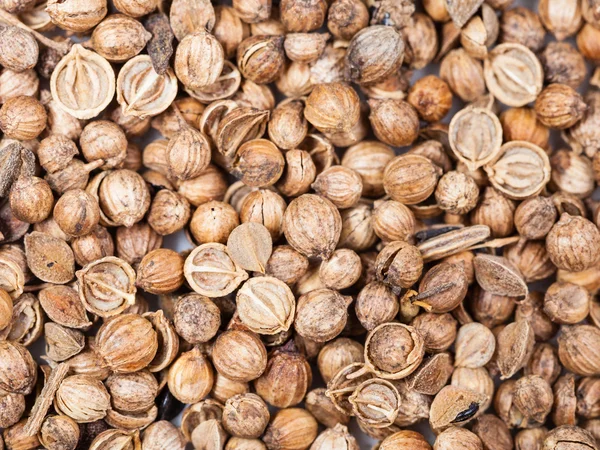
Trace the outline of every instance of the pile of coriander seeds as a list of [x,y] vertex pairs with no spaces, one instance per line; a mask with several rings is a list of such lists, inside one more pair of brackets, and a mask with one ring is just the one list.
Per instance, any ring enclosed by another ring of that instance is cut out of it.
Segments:
[[600,433],[600,202],[594,193],[600,180],[600,0],[528,0],[484,0],[0,0],[0,450],[460,450],[599,450]]

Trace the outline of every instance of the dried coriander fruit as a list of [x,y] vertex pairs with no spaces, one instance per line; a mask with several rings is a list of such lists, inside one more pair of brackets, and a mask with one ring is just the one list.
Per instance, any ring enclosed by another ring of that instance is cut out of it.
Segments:
[[276,80],[279,76],[284,66],[285,60],[285,55],[283,47],[284,38],[281,36],[258,35],[249,37],[241,42],[237,50],[237,65],[242,75],[246,78],[258,84],[267,84]]
[[550,431],[544,438],[542,449],[545,450],[557,450],[565,446],[571,446],[582,449],[589,448],[593,448],[596,446],[595,439],[592,434],[585,430],[576,426],[568,425],[564,425]]
[[590,267],[598,261],[596,249],[600,242],[600,233],[597,228],[591,222],[584,218],[579,216],[572,216],[567,213],[563,213],[559,221],[554,224],[547,237],[546,242],[546,248],[551,260],[558,268],[574,272],[580,272]]
[[396,287],[409,288],[415,284],[421,276],[423,268],[423,259],[418,248],[403,241],[396,241],[390,243],[383,248],[377,257],[376,264],[376,275],[379,280]]
[[360,119],[360,100],[355,90],[351,86],[338,82],[333,83],[320,84],[315,87],[307,99],[304,111],[304,116],[315,128],[324,133],[349,132]]
[[491,255],[480,254],[476,256],[473,262],[478,283],[483,289],[497,295],[504,295],[512,297],[522,297],[526,296],[528,292],[528,288],[520,271],[504,258]]
[[155,70],[150,57],[145,55],[140,55],[134,58],[129,59],[119,72],[116,85],[117,99],[125,116],[133,116],[143,119],[149,116],[155,116],[166,110],[176,97],[178,91],[177,80],[173,71],[169,68],[162,74],[158,74]]
[[502,142],[502,127],[496,115],[487,109],[468,107],[455,114],[450,124],[449,133],[449,141],[454,155],[472,171],[492,161],[499,153]]
[[264,372],[259,378],[255,380],[254,385],[257,393],[269,404],[279,408],[284,408],[296,405],[302,401],[312,381],[312,374],[308,360],[297,349],[293,341],[291,339],[289,342],[273,351],[269,356],[267,366]]
[[37,377],[37,365],[33,359],[31,354],[26,347],[18,343],[9,341],[2,340],[0,343],[0,355],[2,355],[0,366],[0,387],[4,392],[27,395],[33,391]]
[[200,294],[209,297],[218,297],[226,295],[234,291],[242,282],[248,278],[247,272],[237,265],[229,253],[226,246],[219,244],[205,244],[194,249],[186,259],[184,266],[184,274],[188,282],[194,291]]
[[440,78],[445,81],[459,98],[466,102],[474,101],[481,97],[486,91],[483,69],[481,62],[471,57],[462,47],[449,52],[442,60],[440,67]]
[[135,282],[136,275],[131,266],[124,261],[116,257],[109,256],[92,262],[76,273],[79,287],[79,297],[87,310],[101,317],[110,317],[121,313],[128,307],[134,304],[136,291]]
[[[95,344],[98,354],[109,368],[118,373],[131,373],[147,367],[154,357],[158,346],[157,335],[150,322],[136,314],[121,314],[105,321],[98,331]],[[128,347],[120,345],[125,336],[130,337]]]
[[29,268],[41,280],[57,284],[65,284],[72,280],[75,274],[74,259],[73,252],[66,242],[43,233],[34,231],[25,237],[25,249]]
[[459,305],[465,297],[467,292],[468,282],[463,265],[444,262],[432,267],[424,276],[419,285],[419,294],[409,300],[415,304],[424,307],[428,312],[443,313],[451,311]]
[[399,379],[404,378],[414,371],[422,361],[424,354],[424,342],[419,332],[413,327],[398,323],[390,322],[378,326],[368,334],[365,344],[365,361],[366,367],[379,377],[386,379]]
[[251,439],[260,437],[269,423],[270,415],[267,406],[261,397],[255,394],[248,393],[236,395],[227,400],[224,407],[222,421],[225,430],[233,436],[247,439]]
[[563,129],[568,128],[574,125],[580,120],[587,109],[586,105],[582,98],[577,92],[567,85],[555,83],[548,86],[540,93],[535,102],[535,111],[540,122],[546,126],[553,129]]
[[496,98],[506,105],[514,107],[521,107],[535,100],[542,89],[543,83],[543,70],[541,64],[533,52],[523,45],[514,43],[505,43],[497,46],[493,49],[485,60],[484,73],[487,87]]
[[393,27],[388,27],[380,25],[373,25],[365,28],[355,34],[349,44],[346,55],[346,70],[351,81],[361,84],[371,84],[381,81],[391,75],[402,63],[404,55],[404,44],[399,32]]
[[493,160],[489,162],[484,168],[493,186],[509,198],[514,199],[526,199],[541,192],[550,179],[550,163],[546,152],[532,143],[521,141],[512,141],[503,145]]
[[24,95],[10,98],[4,103],[0,109],[0,129],[7,138],[24,141],[34,139],[39,136],[46,126],[47,114],[43,106],[40,101],[33,97]]
[[354,415],[363,422],[377,428],[382,428],[392,425],[398,413],[399,406],[400,401],[398,392],[391,382],[374,378],[364,382],[357,386],[353,394],[349,397],[349,401],[352,406]]
[[264,345],[257,335],[250,331],[238,330],[229,330],[218,336],[213,346],[212,353],[212,360],[216,370],[223,375],[232,380],[247,382],[254,380],[260,376],[266,368],[267,364],[267,356],[266,349]]
[[533,351],[535,341],[533,329],[530,323],[525,320],[519,320],[508,325],[497,335],[497,351],[496,362],[499,368],[502,379],[508,379],[526,365]]
[[40,178],[32,176],[23,176],[18,178],[13,184],[9,196],[9,202],[13,215],[18,219],[27,223],[38,223],[48,218],[54,205],[54,200],[51,188],[48,182]]
[[55,409],[60,413],[66,415],[78,423],[89,423],[104,418],[108,409],[110,408],[110,396],[101,381],[89,376],[81,375],[71,375],[63,380],[58,388],[54,402]]
[[267,428],[262,438],[268,450],[279,449],[307,448],[316,439],[318,431],[318,424],[312,415],[303,409],[299,408],[287,408],[279,411],[275,414]]
[[128,16],[119,14],[115,14],[108,17],[95,27],[88,44],[91,48],[111,62],[125,62],[134,57],[143,50],[151,35],[138,21]]
[[303,254],[308,257],[318,256],[324,259],[328,259],[337,245],[341,231],[341,218],[337,209],[331,202],[318,196],[310,194],[305,194],[290,202],[284,216],[284,233],[290,245]]
[[527,141],[544,149],[548,149],[550,131],[547,127],[543,125],[537,120],[537,116],[535,112],[532,108],[525,107],[521,108],[511,108],[503,112],[500,116],[500,120],[502,125],[504,141]]
[[208,32],[204,31],[199,31],[192,34],[188,34],[179,44],[176,51],[174,66],[175,72],[180,81],[187,87],[195,89],[206,87],[214,83],[221,72],[223,68],[224,55],[222,46],[214,36]]
[[475,322],[466,324],[459,328],[455,343],[455,367],[477,368],[485,366],[491,359],[494,353],[496,346],[496,341],[494,336],[488,328],[481,324]]
[[576,325],[574,326],[564,326],[558,338],[558,350],[560,360],[564,367],[578,375],[587,376],[597,375],[600,371],[599,361],[596,354],[591,350],[595,348],[596,342],[600,337],[600,335],[593,326],[587,325]]
[[56,223],[65,234],[73,236],[83,236],[90,233],[98,224],[100,217],[98,203],[94,197],[82,190],[70,190],[60,197],[54,208],[53,216]]
[[41,444],[50,449],[75,449],[78,443],[80,436],[80,430],[77,422],[65,415],[49,415],[44,421],[41,429],[39,433],[39,439]]
[[302,336],[317,342],[325,342],[331,340],[341,333],[346,325],[348,316],[347,309],[352,300],[351,297],[343,296],[339,292],[328,289],[316,289],[300,297],[296,307],[296,316],[294,322],[294,326],[297,332]]
[[184,450],[186,443],[184,436],[179,429],[169,422],[165,420],[160,420],[150,425],[144,432],[142,438],[142,448],[146,450],[158,450],[163,445],[174,450]]
[[217,334],[221,322],[220,311],[218,307],[209,298],[196,294],[188,294],[179,298],[175,306],[173,318],[174,325],[177,332],[181,337],[191,344],[195,344],[207,342]]
[[442,431],[455,425],[461,425],[470,421],[478,412],[481,404],[487,400],[487,396],[473,391],[452,386],[446,386],[436,395],[432,403],[429,420],[430,424],[433,429]]
[[544,0],[538,4],[538,12],[541,20],[547,30],[554,34],[557,39],[561,41],[576,33],[580,27],[582,22],[581,7],[578,2],[574,2],[568,1],[564,3],[564,7],[557,11],[552,8],[551,2]]
[[281,152],[274,143],[265,139],[255,139],[243,143],[238,149],[234,160],[231,167],[231,173],[238,178],[245,184],[252,187],[266,187],[274,185],[279,179],[283,172],[285,161]]
[[184,259],[178,253],[170,249],[157,249],[146,254],[137,267],[136,285],[145,291],[154,294],[165,294],[173,292],[180,288],[184,282],[184,271],[183,273]]
[[167,378],[167,384],[171,393],[180,401],[184,403],[196,403],[206,396],[210,391],[212,387],[214,378],[212,366],[206,356],[202,354],[198,347],[194,347],[192,350],[182,353],[173,363],[169,368]]
[[170,24],[174,34],[178,41],[182,41],[186,36],[195,32],[205,30],[209,32],[213,29],[215,22],[215,14],[214,9],[210,1],[206,0],[202,0],[198,2],[189,2],[185,0],[176,0],[174,6],[170,12]]
[[385,169],[383,181],[385,191],[392,199],[404,204],[410,205],[419,203],[426,199],[434,192],[438,179],[441,174],[441,169],[435,165],[428,158],[418,155],[406,154],[398,156],[389,162]]
[[296,303],[293,293],[286,283],[273,277],[265,276],[250,279],[240,288],[236,296],[237,312],[242,323],[254,332],[264,335],[272,335],[287,331],[293,323]]
[[369,120],[374,133],[378,139],[386,144],[399,147],[410,145],[416,140],[419,130],[419,118],[416,110],[410,103],[400,100],[388,99],[384,100],[373,99],[369,100],[370,111]]
[[[53,98],[64,111],[79,119],[88,119],[94,117],[106,108],[113,98],[115,90],[115,77],[112,67],[103,57],[91,51],[84,49],[80,44],[75,44],[67,55],[63,57],[52,73],[50,86]],[[89,89],[91,85],[93,89]]]
[[0,50],[0,64],[7,69],[17,72],[22,72],[26,70],[31,69],[35,66],[39,56],[39,46],[31,34],[22,29],[15,26],[8,26],[3,23],[0,29],[0,36],[4,42],[10,42],[15,45],[5,45]]
[[332,427],[338,424],[348,424],[350,417],[337,410],[331,400],[325,395],[326,389],[324,388],[319,388],[309,391],[305,398],[305,408],[322,424],[329,427]]

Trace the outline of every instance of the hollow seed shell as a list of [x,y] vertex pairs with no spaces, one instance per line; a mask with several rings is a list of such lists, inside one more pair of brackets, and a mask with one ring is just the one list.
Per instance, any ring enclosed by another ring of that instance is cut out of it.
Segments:
[[236,296],[237,312],[242,323],[254,332],[265,335],[272,335],[289,330],[294,320],[296,299],[288,285],[274,277],[265,276],[252,278],[241,287]]
[[229,236],[227,243],[227,247],[231,256],[236,263],[245,270],[259,272],[264,274],[267,262],[271,255],[272,251],[272,242],[271,235],[265,226],[261,224],[253,222],[247,222],[236,227]]
[[473,263],[478,284],[485,290],[494,294],[512,297],[523,297],[527,295],[528,289],[526,282],[517,267],[502,257],[492,255],[480,254],[474,258]]
[[24,240],[28,266],[34,275],[44,281],[57,284],[65,284],[72,280],[75,274],[75,262],[73,253],[70,247],[65,241],[40,232],[35,231],[25,236]]

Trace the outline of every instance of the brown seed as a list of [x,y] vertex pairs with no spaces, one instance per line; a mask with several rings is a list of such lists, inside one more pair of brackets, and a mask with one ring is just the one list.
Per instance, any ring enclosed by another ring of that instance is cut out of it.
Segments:
[[29,268],[41,280],[58,284],[65,284],[73,279],[74,275],[74,261],[73,252],[66,242],[43,233],[35,231],[25,236],[25,249]]
[[279,75],[284,67],[285,59],[285,53],[283,48],[284,36],[278,36],[258,35],[247,38],[240,43],[237,50],[237,66],[244,77],[258,84],[267,84],[273,82]]
[[583,449],[587,447],[592,448],[597,445],[594,436],[584,429],[570,425],[564,425],[551,430],[545,437],[543,443],[542,450],[559,450],[561,447],[570,446]]
[[433,429],[442,431],[450,427],[454,424],[461,425],[470,421],[479,410],[480,406],[487,400],[487,396],[473,391],[452,386],[446,386],[436,395],[431,405],[429,423]]
[[434,266],[424,275],[419,285],[419,294],[410,301],[414,302],[418,302],[417,305],[422,306],[429,312],[442,313],[449,312],[459,305],[465,297],[467,292],[468,283],[463,266],[458,264],[452,264],[446,262]]
[[[512,141],[502,146],[495,158],[484,167],[494,187],[511,199],[524,199],[538,194],[543,189],[550,178],[550,164],[547,154],[540,148],[528,142]],[[527,187],[523,188],[520,184],[524,178],[528,180]]]
[[309,447],[316,438],[318,431],[318,424],[312,415],[305,410],[300,408],[287,408],[279,411],[275,414],[267,428],[262,439],[269,450],[300,450]]
[[530,142],[544,149],[548,148],[549,134],[549,129],[538,121],[535,111],[531,108],[524,107],[522,108],[512,108],[505,111],[500,115],[500,121],[502,125],[504,141],[513,141],[517,140]]
[[[96,334],[96,350],[107,366],[117,373],[131,373],[145,368],[153,359],[158,348],[157,335],[149,321],[136,314],[121,314],[105,321]],[[122,346],[123,339],[127,339],[129,343],[127,347]]]
[[401,379],[411,374],[420,364],[424,355],[424,342],[419,332],[413,327],[398,323],[390,322],[378,326],[368,334],[365,344],[365,361],[368,368],[376,375],[386,379]]
[[561,9],[557,11],[553,8],[551,3],[547,0],[542,0],[538,6],[538,12],[541,20],[547,30],[554,34],[557,39],[561,41],[577,32],[581,25],[582,20],[581,7],[578,2],[570,1],[565,1],[561,3]]
[[433,449],[436,450],[483,450],[483,444],[477,435],[463,428],[456,427],[452,427],[447,429],[437,436]]
[[60,197],[55,206],[53,215],[56,223],[65,234],[73,236],[83,236],[89,234],[98,224],[100,217],[98,202],[93,196],[82,190],[70,190]]
[[224,296],[234,291],[242,282],[248,278],[248,273],[236,264],[229,253],[226,246],[214,243],[216,244],[204,244],[194,249],[186,259],[184,266],[184,274],[190,286],[195,292],[208,297],[219,297]]
[[497,362],[501,375],[501,379],[508,379],[526,365],[533,351],[535,342],[533,329],[529,322],[525,320],[519,320],[506,326],[497,336]]
[[546,248],[552,261],[558,268],[574,272],[580,272],[592,266],[597,262],[600,255],[596,250],[600,244],[600,233],[595,225],[583,217],[576,216],[572,216],[567,213],[563,213],[558,221],[552,228],[548,234],[546,241]]
[[2,357],[0,360],[0,387],[4,392],[28,395],[34,388],[37,376],[37,366],[30,353],[25,346],[15,342],[7,341],[0,341],[0,354]]
[[249,393],[236,395],[227,400],[224,407],[222,420],[224,428],[227,432],[236,437],[251,439],[260,437],[269,423],[270,415],[267,406],[262,398],[255,394]]
[[207,357],[200,351],[198,347],[194,347],[193,349],[180,355],[173,363],[169,369],[167,377],[167,384],[170,392],[180,401],[184,403],[196,403],[206,396],[211,390],[213,383],[213,369]]
[[217,334],[219,327],[221,323],[220,310],[209,298],[196,294],[188,294],[180,297],[175,306],[173,321],[177,333],[189,343],[194,344],[207,342]]
[[600,336],[595,327],[588,325],[576,325],[562,327],[562,331],[558,338],[559,350],[559,358],[565,368],[577,374],[584,376],[598,375],[600,372],[600,361],[593,350]]
[[213,346],[212,355],[212,359],[216,370],[223,375],[235,381],[249,382],[259,377],[265,370],[267,363],[267,355],[265,347],[257,335],[249,331],[235,330],[229,330],[218,336]]
[[364,382],[357,386],[354,392],[349,398],[354,415],[363,422],[376,428],[383,428],[392,425],[398,413],[400,400],[398,392],[392,383],[380,379],[374,378]]
[[392,286],[409,288],[415,284],[421,276],[423,268],[423,259],[417,247],[411,245],[403,241],[394,241],[384,247],[377,257],[376,264],[376,273],[378,280],[382,281]]
[[42,104],[36,98],[29,96],[18,96],[7,100],[0,109],[0,129],[7,138],[24,141],[37,138],[46,126],[47,114]]
[[329,83],[325,84],[318,84],[307,99],[304,114],[307,120],[320,131],[324,133],[349,132],[360,119],[360,100],[356,92],[351,86],[341,83]]
[[120,313],[135,303],[135,272],[126,262],[118,258],[110,256],[92,262],[76,273],[79,287],[79,297],[87,310],[102,317],[109,317]]
[[[112,100],[115,90],[115,77],[114,72],[108,61],[96,53],[85,49],[80,44],[75,44],[70,51],[58,64],[52,74],[50,85],[53,99],[57,102],[59,107],[74,117],[81,119],[88,119],[94,117],[106,108]],[[72,79],[70,75],[74,70],[86,75]],[[98,86],[90,93],[89,86]]]
[[587,109],[587,106],[580,95],[569,86],[562,84],[551,84],[540,93],[535,103],[535,111],[540,122],[549,128],[558,129],[563,129],[571,127],[580,120]]
[[404,204],[410,205],[419,203],[427,198],[434,192],[441,170],[428,159],[422,156],[416,155],[406,154],[394,158],[386,167],[384,174],[384,187],[386,192],[392,199]]
[[296,331],[302,336],[317,342],[326,342],[338,336],[343,330],[346,325],[348,317],[347,309],[352,300],[351,297],[343,296],[339,292],[328,289],[318,289],[305,294],[298,299],[294,324]]
[[506,105],[514,107],[521,107],[535,100],[542,89],[544,77],[542,65],[532,51],[519,43],[504,43],[495,47],[489,54],[484,63],[484,74],[487,87],[496,98]]
[[463,48],[450,51],[443,59],[440,68],[440,78],[448,83],[453,92],[465,102],[475,101],[485,93],[486,89],[484,78],[483,69],[481,62],[471,57]]
[[478,284],[485,290],[497,295],[504,295],[514,297],[523,297],[527,295],[528,289],[522,275],[519,270],[504,258],[491,255],[486,255],[482,254],[476,256],[473,261]]
[[316,30],[322,26],[327,12],[327,2],[324,0],[309,0],[300,4],[290,0],[283,0],[280,5],[281,22],[288,32],[307,32]]
[[267,366],[263,374],[254,382],[254,386],[258,395],[264,399],[269,404],[279,408],[285,408],[296,405],[303,400],[312,382],[312,372],[309,364],[305,357],[298,352],[293,341],[289,341],[288,343],[272,352],[269,357]]
[[12,188],[9,195],[9,200],[11,211],[15,218],[27,223],[38,223],[50,216],[54,204],[54,200],[51,188],[48,182],[40,178],[32,176],[21,176],[12,184]]
[[340,214],[331,202],[315,195],[305,194],[290,202],[284,216],[284,233],[289,243],[298,251],[308,257],[318,256],[325,260],[330,257],[339,240],[342,226]]
[[491,359],[496,348],[496,340],[490,329],[483,325],[476,322],[466,324],[459,328],[455,343],[455,366],[460,367],[475,368],[484,367]]
[[419,368],[408,377],[406,382],[410,389],[414,389],[417,393],[428,395],[436,395],[448,382],[454,370],[453,362],[450,353],[439,353],[425,359]]

